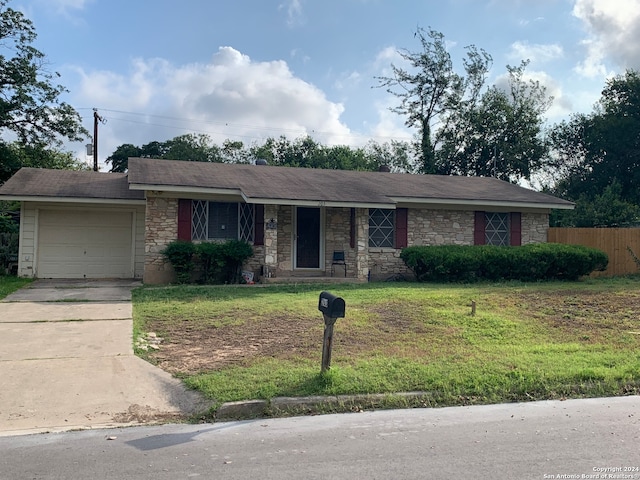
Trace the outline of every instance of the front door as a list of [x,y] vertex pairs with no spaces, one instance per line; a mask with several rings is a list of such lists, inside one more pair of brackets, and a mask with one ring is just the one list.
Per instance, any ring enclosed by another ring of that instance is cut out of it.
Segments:
[[320,236],[321,230],[320,226],[321,214],[320,208],[297,207],[296,212],[296,239],[295,246],[296,252],[295,256],[296,260],[296,268],[305,269],[303,268],[316,269],[320,268]]

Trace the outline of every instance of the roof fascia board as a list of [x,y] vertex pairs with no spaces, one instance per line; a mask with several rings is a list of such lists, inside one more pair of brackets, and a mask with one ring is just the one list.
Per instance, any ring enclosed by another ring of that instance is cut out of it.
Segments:
[[199,194],[210,194],[221,195],[240,196],[245,197],[240,189],[211,188],[165,185],[139,184],[130,183],[129,186],[131,190],[157,191],[164,192],[190,193]]
[[492,207],[525,209],[563,209],[570,210],[575,208],[574,204],[543,203],[531,202],[520,202],[481,200],[446,199],[413,198],[407,197],[389,197],[394,201],[400,204],[404,203],[411,204],[440,205],[454,205],[480,207]]
[[4,195],[0,195],[0,200],[7,201],[43,202],[64,203],[78,203],[107,204],[130,205],[146,205],[146,200],[122,199],[95,198],[77,197],[59,197],[37,196],[24,196]]
[[254,204],[277,205],[305,206],[310,207],[342,207],[347,208],[351,207],[358,208],[370,208],[395,209],[396,205],[392,203],[359,202],[340,202],[332,201],[310,200],[279,199],[263,198],[248,198],[246,203]]

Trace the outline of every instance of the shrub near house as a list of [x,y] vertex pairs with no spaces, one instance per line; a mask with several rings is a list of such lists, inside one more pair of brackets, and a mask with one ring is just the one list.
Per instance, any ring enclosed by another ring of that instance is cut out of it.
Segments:
[[405,263],[414,273],[419,281],[446,282],[467,282],[481,279],[490,280],[515,280],[530,281],[560,279],[565,280],[573,280],[597,270],[601,271],[607,268],[608,256],[598,249],[575,245],[549,244],[531,244],[519,247],[477,246],[416,246],[403,249],[401,257]]
[[187,241],[175,241],[169,244],[162,252],[175,270],[178,283],[190,283],[197,278],[201,283],[212,284],[240,283],[240,270],[243,263],[253,255],[253,248],[247,242],[239,240],[229,240],[225,242],[204,242],[197,244]]

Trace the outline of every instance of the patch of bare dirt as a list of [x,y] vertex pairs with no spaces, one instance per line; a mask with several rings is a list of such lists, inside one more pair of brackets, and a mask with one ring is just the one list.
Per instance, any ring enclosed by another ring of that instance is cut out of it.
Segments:
[[172,413],[162,412],[151,407],[134,404],[130,406],[126,412],[118,413],[113,416],[113,421],[117,423],[138,423],[142,424],[149,423],[156,423],[182,420],[183,416],[177,413]]
[[[320,360],[324,325],[320,317],[307,317],[288,314],[272,320],[257,316],[239,324],[202,327],[190,326],[188,322],[172,325],[151,322],[149,327],[164,339],[159,349],[148,353],[149,357],[163,369],[172,373],[192,374],[205,371],[212,371],[236,365],[247,365],[257,358],[269,357],[283,359],[301,357]],[[514,293],[496,300],[505,307],[515,308],[514,315],[530,319],[548,327],[550,335],[590,342],[603,341],[614,341],[621,331],[640,331],[640,292],[615,292],[568,291],[546,292],[535,291]],[[358,325],[350,319],[339,319],[335,327],[334,346],[334,359],[340,356],[355,357],[362,353],[385,347],[387,353],[396,350],[410,352],[414,342],[404,340],[432,335],[433,349],[438,350],[438,338],[443,335],[456,334],[418,320],[410,305],[390,303],[373,307],[368,313],[371,319],[364,325]]]
[[[165,325],[151,322],[149,327],[163,338],[159,349],[148,352],[148,356],[163,369],[171,373],[188,374],[216,370],[235,365],[246,365],[259,356],[286,359],[297,357],[316,358],[320,361],[323,337],[324,324],[321,317],[306,318],[289,315],[270,320],[263,318],[247,320],[241,324],[220,326],[194,327],[187,324]],[[339,319],[335,329],[333,349],[334,358],[339,355],[355,356],[362,352],[369,351],[404,335],[424,333],[424,329],[419,322],[412,320],[392,305],[372,310],[373,320],[370,326],[353,326],[348,319]]]
[[207,370],[213,370],[235,365],[243,365],[255,357],[276,357],[304,355],[308,352],[308,345],[312,343],[314,338],[322,337],[322,320],[295,317],[280,317],[271,321],[248,321],[243,324],[193,329],[180,325],[173,326],[163,331],[160,325],[156,326],[166,338],[163,342],[161,348],[150,355],[164,370],[174,373],[194,373]]
[[612,331],[625,331],[640,330],[640,292],[609,293],[605,292],[582,291],[576,292],[559,291],[542,293],[536,292],[519,294],[513,301],[527,314],[537,319],[542,323],[563,334],[593,340],[600,339]]

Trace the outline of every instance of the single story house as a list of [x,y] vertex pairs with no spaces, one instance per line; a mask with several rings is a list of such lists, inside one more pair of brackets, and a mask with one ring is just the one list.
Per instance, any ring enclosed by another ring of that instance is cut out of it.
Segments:
[[[253,244],[255,255],[244,268],[267,277],[324,276],[334,274],[361,281],[408,273],[399,255],[402,248],[410,245],[473,244],[519,245],[546,241],[551,209],[573,209],[573,203],[493,178],[403,174],[399,173],[326,170],[239,164],[225,164],[130,158],[127,174],[23,168],[0,188],[0,199],[21,201],[20,245],[18,275],[27,277],[50,278],[141,278],[146,283],[170,283],[175,274],[160,252],[173,240],[214,241],[240,238]],[[332,263],[336,257],[347,265],[336,268]]]

